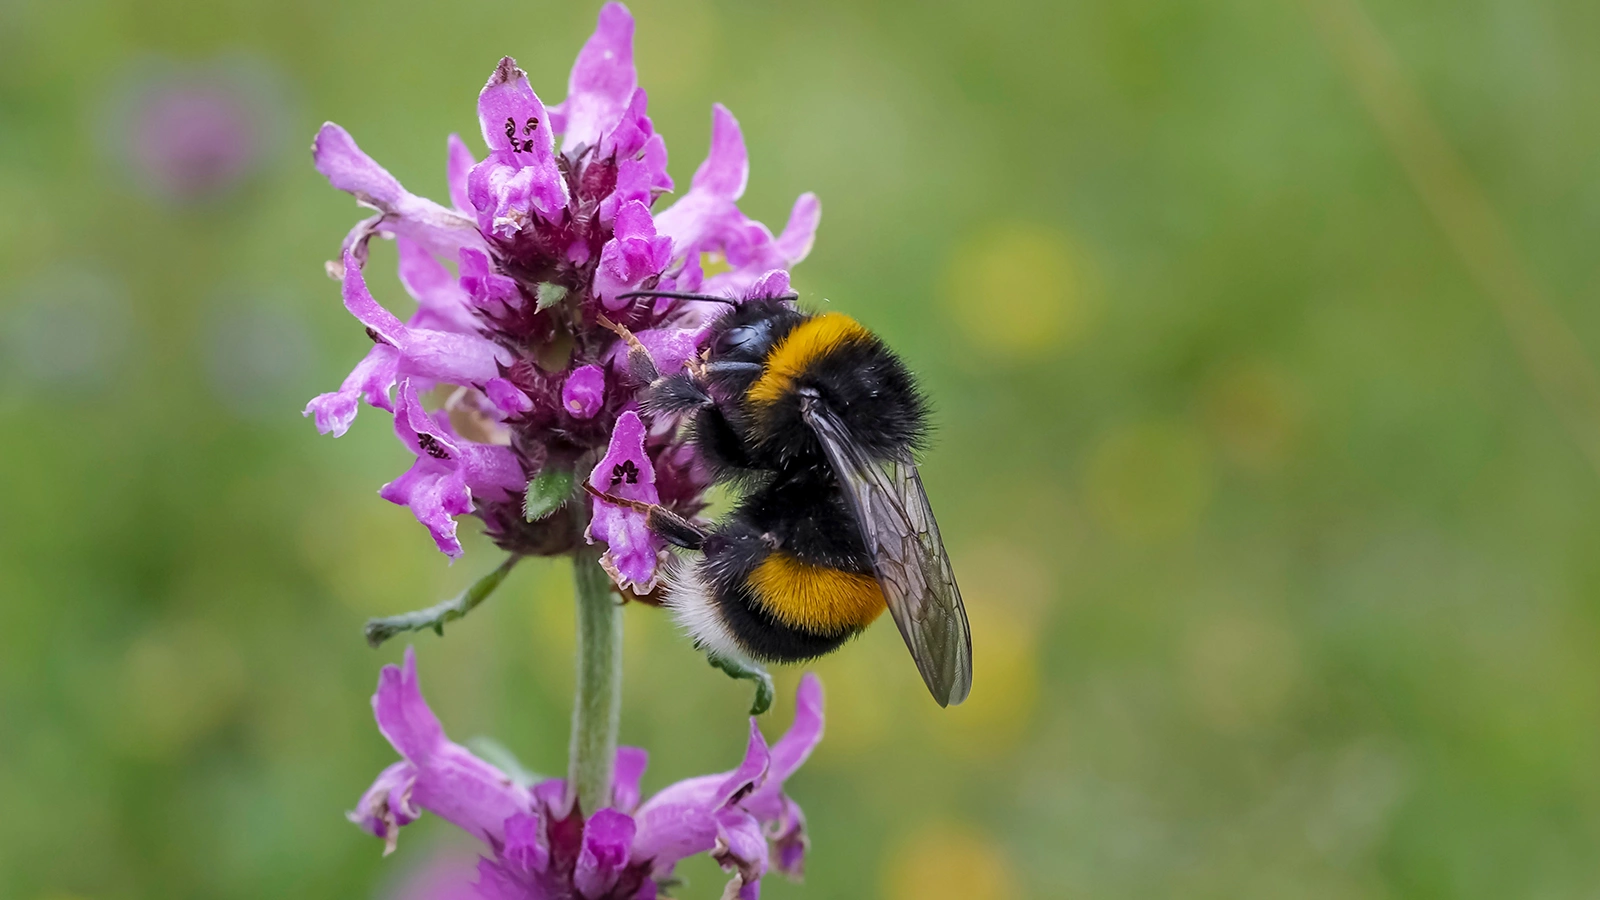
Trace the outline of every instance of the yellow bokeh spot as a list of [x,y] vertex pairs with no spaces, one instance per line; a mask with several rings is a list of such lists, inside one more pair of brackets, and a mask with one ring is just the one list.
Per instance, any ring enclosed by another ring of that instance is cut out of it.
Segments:
[[1201,719],[1220,732],[1236,735],[1269,722],[1284,706],[1296,684],[1300,668],[1300,656],[1294,634],[1278,623],[1242,616],[1231,616],[1199,624],[1185,635],[1183,651],[1183,685],[1191,703]]
[[[703,0],[633,0],[628,4],[638,21],[637,56],[641,83],[647,83],[663,97],[689,93],[704,80],[710,67],[724,55],[718,52],[721,41],[721,23],[712,4]],[[584,20],[586,27],[594,23],[591,16]]]
[[979,832],[950,823],[934,823],[909,836],[889,858],[884,875],[885,896],[890,900],[1014,900],[1018,895],[1018,886],[1003,852],[990,838]]
[[226,633],[199,621],[160,624],[135,638],[125,652],[114,687],[120,695],[115,717],[117,741],[128,752],[149,759],[169,758],[223,723],[241,700],[246,687],[246,674],[242,660]]
[[1064,234],[1054,228],[1030,223],[1002,223],[958,244],[951,252],[945,282],[947,308],[965,338],[992,356],[1019,354],[1032,357],[1043,356],[1073,344],[1085,334],[1092,319],[1092,306],[1083,259]]
[[1086,486],[1090,509],[1102,526],[1117,536],[1130,541],[1148,541],[1177,537],[1193,530],[1213,491],[1213,472],[1205,443],[1196,429],[1181,421],[1149,421],[1116,427],[1101,438],[1088,463]]
[[[466,570],[454,574],[426,531],[406,509],[379,501],[369,493],[330,494],[301,522],[300,541],[303,552],[334,598],[348,609],[363,616],[391,615],[433,603],[466,586],[472,574]],[[464,538],[474,525],[472,519],[465,517],[458,533]],[[481,557],[461,565],[490,565]]]
[[930,719],[936,740],[965,757],[992,756],[1013,748],[1026,733],[1038,701],[1039,687],[1037,630],[1024,621],[988,607],[975,605],[969,612],[973,629],[974,680],[971,694],[962,705],[942,710],[930,701],[917,706]]
[[892,624],[873,630],[841,651],[823,658],[809,665],[820,677],[827,689],[826,741],[829,759],[841,760],[878,749],[898,726],[897,713],[926,698],[909,694],[913,680],[917,691],[923,690],[913,668],[910,678],[904,678],[904,668],[911,668],[896,631],[891,642],[876,632],[885,629],[893,631]]

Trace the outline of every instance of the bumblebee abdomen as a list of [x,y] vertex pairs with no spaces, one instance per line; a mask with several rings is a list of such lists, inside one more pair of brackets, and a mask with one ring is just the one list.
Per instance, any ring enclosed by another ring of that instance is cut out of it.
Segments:
[[760,449],[782,461],[821,454],[816,437],[801,415],[801,392],[811,393],[839,413],[853,440],[873,456],[884,458],[902,456],[919,442],[925,430],[924,405],[909,371],[883,342],[848,316],[838,313],[827,313],[809,318],[788,331],[764,358],[762,374],[751,383],[744,395],[753,439]]
[[835,635],[862,629],[871,624],[887,607],[880,585],[873,576],[808,563],[786,553],[774,552],[753,569],[747,579],[748,586],[755,599],[770,616],[790,628],[818,635]]

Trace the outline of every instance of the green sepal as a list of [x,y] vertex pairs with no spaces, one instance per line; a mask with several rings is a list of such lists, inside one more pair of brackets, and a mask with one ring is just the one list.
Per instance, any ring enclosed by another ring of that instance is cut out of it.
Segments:
[[572,495],[575,478],[572,470],[547,467],[528,482],[523,508],[525,520],[531,522],[541,520],[559,509]]
[[568,296],[568,289],[562,285],[551,282],[542,282],[537,285],[536,294],[536,310],[542,311],[561,302]]
[[775,695],[774,683],[769,673],[763,668],[753,663],[721,657],[707,652],[707,659],[711,666],[724,672],[732,678],[755,682],[755,696],[749,715],[758,716],[765,713],[771,708]]
[[463,617],[493,593],[521,557],[513,554],[494,570],[475,582],[459,595],[426,608],[393,616],[369,619],[363,629],[368,644],[374,649],[399,633],[426,630],[432,630],[442,638],[444,624]]

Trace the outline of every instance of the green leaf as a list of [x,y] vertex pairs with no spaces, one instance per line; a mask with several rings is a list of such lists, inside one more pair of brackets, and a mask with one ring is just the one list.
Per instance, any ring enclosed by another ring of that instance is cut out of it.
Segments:
[[523,510],[526,521],[533,522],[545,518],[561,507],[572,495],[575,479],[573,471],[547,467],[528,482]]
[[750,712],[751,716],[758,716],[768,711],[773,703],[775,691],[771,676],[765,669],[753,663],[725,658],[708,653],[706,658],[712,667],[719,669],[735,679],[748,680],[755,683],[755,696]]
[[568,296],[568,288],[552,282],[542,282],[537,285],[536,302],[536,309],[540,311],[544,310],[559,303]]
[[455,597],[423,609],[388,617],[370,619],[365,625],[364,632],[367,641],[374,649],[399,633],[425,630],[432,630],[442,638],[445,623],[463,617],[490,596],[521,557],[513,554],[494,570],[481,578]]

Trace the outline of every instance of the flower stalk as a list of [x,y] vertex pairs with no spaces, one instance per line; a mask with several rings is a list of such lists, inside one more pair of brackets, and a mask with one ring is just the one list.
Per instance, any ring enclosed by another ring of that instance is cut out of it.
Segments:
[[609,576],[600,564],[600,553],[593,547],[581,546],[573,554],[576,619],[576,682],[569,753],[569,792],[575,796],[585,816],[611,804],[614,767],[619,731],[622,678],[622,605]]

